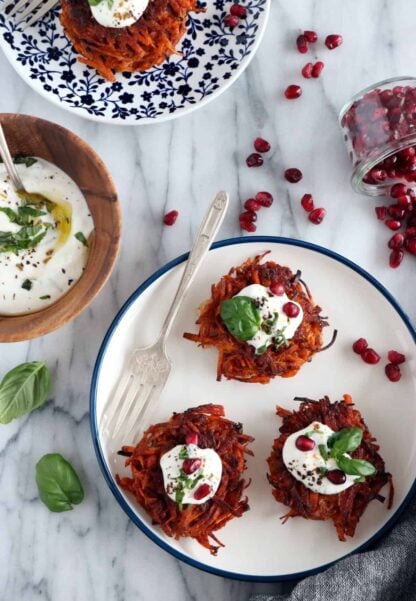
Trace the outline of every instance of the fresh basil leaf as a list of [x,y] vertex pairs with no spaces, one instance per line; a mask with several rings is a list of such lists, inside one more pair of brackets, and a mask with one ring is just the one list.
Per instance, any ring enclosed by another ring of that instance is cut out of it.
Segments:
[[13,162],[16,164],[25,164],[27,168],[28,167],[29,167],[36,163],[37,161],[38,160],[33,157],[26,157],[18,155],[13,158]]
[[322,475],[326,475],[328,473],[328,469],[324,467],[320,467],[319,470],[320,474]]
[[4,377],[0,385],[0,423],[5,424],[16,418],[20,417],[42,405],[46,399],[50,389],[50,374],[47,366],[45,362],[32,362],[19,365],[7,373]]
[[259,355],[260,355],[264,354],[267,350],[267,345],[263,345],[256,350],[256,354]]
[[80,231],[75,234],[75,238],[79,241],[85,246],[88,247],[88,242],[85,236],[82,232],[81,233]]
[[356,450],[361,443],[363,433],[362,429],[355,427],[344,428],[333,434],[328,440],[328,446],[331,450],[331,456],[335,458],[340,455]]
[[183,486],[178,486],[175,493],[175,500],[178,505],[179,511],[182,511],[183,509],[183,500],[185,493],[182,487]]
[[6,214],[11,222],[13,223],[17,223],[18,219],[18,215],[15,211],[8,207],[0,207],[0,211]]
[[237,296],[233,298],[222,302],[220,308],[220,315],[229,332],[238,340],[245,341],[252,339],[259,329],[261,324],[261,316],[253,301],[250,297],[241,296]]
[[179,452],[179,457],[180,459],[184,459],[188,458],[188,451],[186,446],[183,446],[181,450]]
[[82,485],[76,472],[70,463],[60,454],[54,453],[43,456],[38,462],[36,466],[36,480],[40,498],[49,509],[54,512],[61,512],[73,509],[73,505],[81,503],[84,497],[84,493]]
[[360,459],[355,459],[351,458],[341,455],[336,458],[336,462],[341,470],[350,475],[365,476],[369,476],[374,475],[377,471],[375,467],[370,463],[364,460]]
[[89,5],[92,6],[97,6],[102,1],[104,0],[88,0]]
[[318,447],[319,450],[321,455],[325,461],[327,461],[329,457],[329,454],[326,445],[322,444],[319,444]]

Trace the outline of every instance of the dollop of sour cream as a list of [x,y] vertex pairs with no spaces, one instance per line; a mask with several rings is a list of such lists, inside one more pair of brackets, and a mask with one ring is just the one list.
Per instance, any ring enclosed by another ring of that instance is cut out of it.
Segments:
[[[177,445],[161,457],[160,464],[162,471],[165,490],[170,499],[181,504],[200,504],[204,503],[215,495],[220,483],[222,474],[222,463],[218,454],[212,449],[202,449],[198,445],[191,444],[187,445]],[[183,465],[185,459],[201,459],[201,466],[191,474],[183,475]],[[204,488],[209,492],[202,498],[195,498],[195,494],[204,484],[209,486]]]
[[[303,319],[303,311],[301,305],[290,300],[285,293],[281,295],[274,295],[267,287],[257,284],[251,284],[240,291],[236,296],[245,296],[253,299],[258,310],[261,316],[262,322],[267,322],[271,324],[266,331],[260,328],[252,339],[245,341],[250,345],[254,347],[257,353],[261,349],[270,345],[275,339],[277,334],[280,332],[287,341],[291,340],[294,336]],[[299,314],[295,317],[288,317],[283,310],[283,306],[290,301],[299,307]]]
[[[53,303],[70,289],[81,277],[88,259],[88,239],[93,229],[93,221],[83,194],[73,180],[56,166],[40,158],[36,158],[34,163],[29,166],[22,164],[15,165],[27,192],[43,195],[49,201],[48,205],[27,203],[15,191],[3,164],[0,165],[0,250],[0,280],[0,315],[15,315],[29,313],[43,309]],[[18,214],[20,220],[28,219],[27,210],[41,214],[34,218],[29,215],[30,223],[43,235],[42,239],[31,248],[27,248],[7,250],[9,238],[19,239],[30,230],[24,227],[25,220],[19,224],[13,221]]]
[[95,4],[90,4],[91,11],[94,18],[99,24],[105,27],[118,28],[126,27],[135,23],[143,14],[149,4],[149,0],[102,0]]
[[[345,482],[341,484],[335,484],[325,477],[324,472],[339,469],[336,462],[333,458],[324,459],[319,449],[319,445],[324,445],[327,449],[327,441],[335,432],[326,425],[319,422],[313,422],[312,424],[288,436],[284,444],[282,454],[283,461],[286,467],[295,479],[301,482],[306,487],[314,492],[328,495],[337,494],[351,487],[357,481],[357,476],[346,474]],[[309,451],[303,451],[297,448],[296,443],[297,438],[302,435],[306,435],[315,442],[315,447]],[[347,453],[345,457],[350,457]]]

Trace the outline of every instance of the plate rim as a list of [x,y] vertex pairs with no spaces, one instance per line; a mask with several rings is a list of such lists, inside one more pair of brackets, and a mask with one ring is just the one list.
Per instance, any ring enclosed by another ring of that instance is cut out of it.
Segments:
[[259,33],[253,44],[250,53],[243,60],[241,65],[229,79],[225,81],[225,84],[204,98],[199,102],[181,108],[177,111],[152,118],[148,117],[133,121],[121,119],[118,117],[114,119],[107,116],[102,117],[91,114],[82,110],[75,109],[67,104],[62,102],[54,95],[44,90],[42,86],[36,87],[37,80],[25,76],[25,67],[13,59],[14,54],[7,43],[0,35],[0,47],[9,64],[29,88],[39,95],[47,101],[71,114],[90,121],[112,125],[133,126],[148,125],[167,122],[190,114],[205,106],[210,102],[216,99],[229,89],[239,78],[244,72],[249,65],[256,54],[266,32],[271,10],[271,0],[265,0],[265,6],[263,22],[259,29]]
[[[97,383],[104,354],[114,332],[125,313],[147,288],[163,275],[187,259],[190,252],[186,252],[170,261],[156,271],[141,284],[137,288],[124,303],[113,319],[100,346],[92,376],[90,390],[90,427],[95,452],[102,473],[106,482],[119,505],[136,526],[149,538],[165,551],[174,557],[193,567],[218,576],[236,580],[254,582],[279,582],[302,579],[306,577],[324,571],[341,560],[360,552],[366,549],[385,534],[393,527],[416,493],[416,478],[403,501],[386,523],[372,536],[355,550],[335,560],[309,570],[287,574],[268,575],[248,574],[229,571],[205,564],[186,555],[174,548],[154,534],[148,527],[134,512],[126,502],[107,467],[99,439],[96,412]],[[406,326],[416,345],[416,331],[405,311],[383,284],[363,268],[351,260],[336,252],[316,244],[291,238],[276,236],[253,236],[245,237],[229,238],[215,242],[211,247],[210,251],[216,249],[239,244],[257,244],[261,243],[282,244],[304,248],[331,258],[353,270],[360,275],[377,289],[393,307]]]

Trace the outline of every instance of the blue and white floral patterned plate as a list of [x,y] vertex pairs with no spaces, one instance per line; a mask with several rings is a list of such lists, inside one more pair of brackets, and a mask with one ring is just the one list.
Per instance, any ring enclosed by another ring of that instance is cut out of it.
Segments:
[[243,0],[249,15],[232,31],[223,25],[223,20],[234,0],[207,0],[199,3],[206,11],[198,14],[192,13],[188,17],[187,32],[178,46],[180,54],[170,57],[161,66],[155,66],[143,73],[118,74],[116,83],[108,82],[93,69],[81,64],[59,21],[59,7],[47,14],[40,22],[22,32],[13,20],[0,13],[0,45],[13,67],[32,88],[56,104],[81,116],[102,122],[122,124],[139,124],[171,119],[190,112],[212,100],[231,85],[248,65],[260,43],[267,21],[271,0]]

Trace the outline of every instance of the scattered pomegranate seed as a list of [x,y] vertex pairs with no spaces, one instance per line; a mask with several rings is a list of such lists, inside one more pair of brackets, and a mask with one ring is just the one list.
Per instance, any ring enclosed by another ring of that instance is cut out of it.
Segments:
[[271,147],[269,142],[259,137],[254,141],[254,147],[257,152],[262,153],[267,153],[270,149]]
[[391,219],[389,219],[385,221],[385,225],[390,229],[394,231],[400,229],[401,225],[401,222],[397,220]]
[[319,225],[323,220],[326,214],[326,210],[323,208],[316,208],[309,213],[308,217],[311,222],[316,225]]
[[395,365],[397,365],[405,362],[407,360],[406,359],[405,355],[401,353],[394,350],[392,350],[388,352],[388,358],[389,362]]
[[398,198],[398,197],[406,194],[407,192],[407,187],[402,183],[396,183],[391,187],[390,192],[390,196],[394,198]]
[[241,220],[240,221],[240,227],[241,229],[251,233],[255,232],[257,228],[255,224],[252,222]]
[[387,215],[387,208],[384,206],[379,206],[374,208],[378,219],[384,221]]
[[334,49],[340,46],[343,42],[343,37],[339,34],[331,34],[326,37],[325,42],[326,47],[330,50]]
[[174,225],[177,219],[179,214],[178,211],[174,210],[173,210],[163,216],[165,217],[163,219],[164,224],[170,226]]
[[230,28],[233,29],[238,26],[240,22],[240,18],[238,16],[231,14],[227,14],[224,18],[223,22],[225,26]]
[[313,450],[315,448],[316,444],[314,440],[304,435],[301,435],[296,438],[295,444],[296,448],[300,450],[305,452]]
[[297,168],[289,168],[285,170],[284,175],[285,179],[289,182],[292,183],[296,183],[300,181],[302,179],[303,175],[301,171]]
[[239,217],[240,221],[247,221],[253,223],[257,220],[257,216],[256,212],[252,211],[244,211],[246,212],[242,212]]
[[405,243],[405,247],[407,251],[413,255],[416,255],[416,238],[409,238],[411,239],[406,239]]
[[389,259],[389,264],[391,268],[398,268],[401,263],[404,257],[404,253],[403,250],[399,249],[393,249],[391,253]]
[[415,238],[416,236],[416,227],[407,227],[405,231],[405,237],[408,238]]
[[315,31],[307,30],[303,33],[309,43],[315,43],[318,39],[317,33]]
[[313,65],[312,72],[312,77],[314,78],[318,78],[321,74],[323,70],[325,65],[324,64],[322,61],[318,61]]
[[313,65],[311,62],[309,62],[302,68],[301,73],[304,78],[309,79],[312,77]]
[[306,53],[308,50],[308,41],[306,37],[306,36],[302,34],[298,36],[296,40],[296,44],[297,48],[300,53]]
[[252,153],[247,157],[246,162],[246,163],[248,167],[259,167],[263,165],[263,159],[261,155],[257,153]]
[[185,474],[189,475],[193,473],[198,470],[201,466],[203,461],[199,458],[188,458],[183,461],[182,468]]
[[210,485],[208,483],[204,483],[197,488],[193,495],[196,500],[201,500],[209,495],[212,489]]
[[400,220],[404,217],[406,212],[404,208],[401,207],[396,204],[392,204],[387,207],[387,210],[388,214],[396,220]]
[[262,207],[266,207],[267,208],[271,206],[273,202],[273,198],[271,194],[269,192],[265,191],[261,191],[256,194],[255,199]]
[[388,247],[391,249],[400,249],[403,247],[405,238],[404,239],[404,235],[400,233],[395,233],[390,239],[388,243]]
[[304,194],[301,200],[301,204],[304,210],[308,212],[311,212],[314,208],[314,203],[313,198],[311,194]]
[[396,198],[397,204],[400,207],[406,212],[412,208],[412,199],[406,194],[407,195],[402,195]]
[[244,204],[244,208],[248,211],[252,212],[256,212],[260,210],[261,206],[261,205],[258,201],[253,198],[251,198],[246,200]]
[[198,434],[193,432],[191,432],[186,435],[186,444],[188,445],[192,444],[194,445],[198,445]]
[[283,311],[288,317],[293,318],[297,317],[300,313],[300,309],[298,305],[290,301],[283,305]]
[[361,356],[364,361],[365,362],[369,364],[377,364],[380,360],[380,356],[374,349],[370,348],[366,348],[362,353]]
[[360,355],[368,348],[368,344],[367,340],[363,338],[358,338],[360,339],[356,340],[352,346],[354,352]]
[[231,15],[236,16],[240,18],[245,18],[247,15],[247,11],[246,7],[241,5],[242,4],[233,4],[230,8],[230,13]]
[[279,282],[272,282],[270,285],[270,289],[273,294],[277,296],[282,296],[285,292],[285,288],[283,284]]
[[396,382],[400,380],[401,378],[401,371],[399,365],[398,365],[390,363],[385,366],[385,373],[388,379],[392,382]]
[[302,93],[302,88],[298,85],[292,84],[287,87],[284,93],[285,97],[288,99],[296,99],[300,97]]
[[338,469],[333,469],[335,470],[331,470],[326,473],[326,478],[332,483],[336,485],[340,485],[346,482],[346,476],[344,472]]

